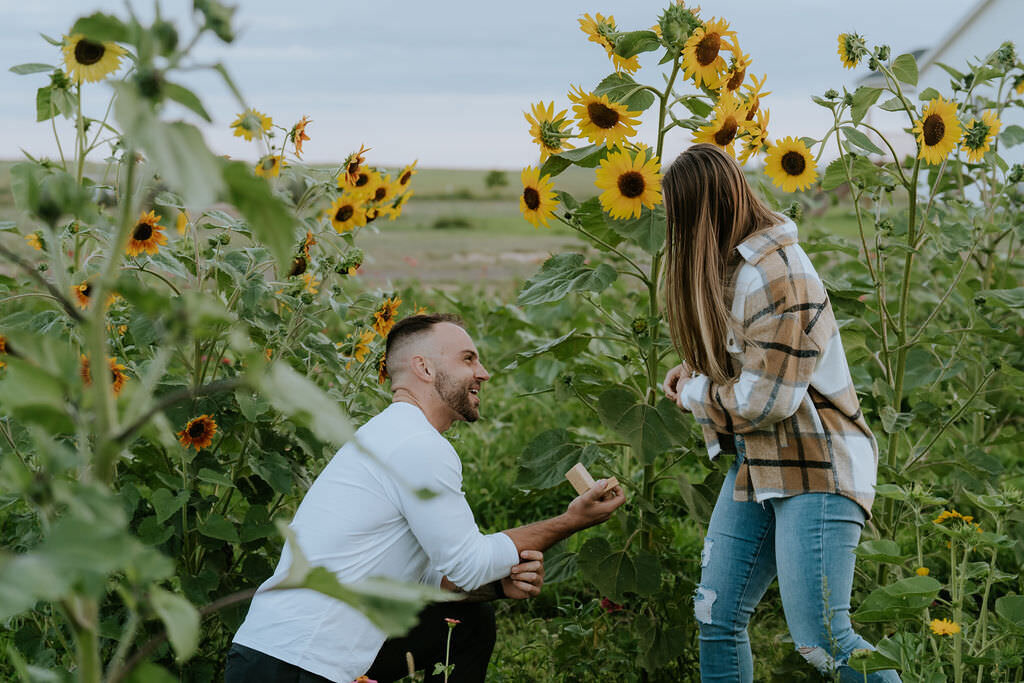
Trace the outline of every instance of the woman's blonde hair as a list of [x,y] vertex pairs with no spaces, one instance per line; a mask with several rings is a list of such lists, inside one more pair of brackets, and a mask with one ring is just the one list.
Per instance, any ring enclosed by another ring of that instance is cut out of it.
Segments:
[[781,218],[754,194],[737,163],[722,150],[711,144],[694,144],[679,155],[665,174],[662,182],[667,219],[666,304],[671,337],[680,355],[692,369],[707,376],[715,383],[726,383],[734,377],[727,349],[727,338],[730,331],[741,341],[740,326],[731,316],[732,286],[731,277],[741,258],[735,248],[748,237],[781,222]]

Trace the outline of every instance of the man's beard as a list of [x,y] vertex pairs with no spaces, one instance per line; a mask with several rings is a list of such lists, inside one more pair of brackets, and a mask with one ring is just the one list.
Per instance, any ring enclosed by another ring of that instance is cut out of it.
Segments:
[[447,405],[467,422],[473,422],[479,419],[479,412],[477,407],[473,405],[470,396],[469,390],[476,382],[474,378],[459,384],[446,373],[439,370],[436,377],[435,388],[438,394]]

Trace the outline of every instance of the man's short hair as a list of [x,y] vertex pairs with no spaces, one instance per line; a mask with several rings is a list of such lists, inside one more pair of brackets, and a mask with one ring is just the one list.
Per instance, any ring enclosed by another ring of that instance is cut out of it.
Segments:
[[455,314],[445,313],[436,313],[432,314],[420,314],[408,316],[396,322],[387,336],[385,354],[386,371],[390,376],[391,372],[390,362],[394,351],[421,334],[428,331],[440,323],[451,323],[463,328],[465,327],[461,318]]

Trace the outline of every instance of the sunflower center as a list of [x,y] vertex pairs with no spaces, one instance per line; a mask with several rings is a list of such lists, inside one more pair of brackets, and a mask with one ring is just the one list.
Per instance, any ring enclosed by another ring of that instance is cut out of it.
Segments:
[[366,214],[366,219],[368,223],[376,220],[379,216],[379,209],[375,208],[367,211]]
[[537,210],[540,205],[540,196],[538,191],[532,187],[526,187],[523,192],[523,200],[529,210]]
[[360,163],[358,159],[349,163],[346,170],[348,175],[355,175],[359,169]]
[[354,206],[347,204],[339,207],[335,215],[335,220],[343,223],[349,220],[354,213]]
[[923,126],[923,134],[925,145],[932,146],[938,144],[944,138],[946,126],[941,116],[937,114],[932,114],[925,119]]
[[374,201],[380,201],[384,199],[387,195],[387,187],[381,187],[376,190],[374,197]]
[[80,290],[81,294],[87,298],[91,296],[91,291],[92,289],[91,284],[86,284]]
[[135,227],[132,238],[137,241],[146,241],[152,236],[153,230],[152,226],[148,223],[140,222]]
[[365,172],[359,174],[355,182],[355,187],[361,187],[365,185],[369,182],[369,175]]
[[304,256],[298,256],[293,261],[291,268],[289,272],[289,276],[295,276],[303,274],[306,270],[307,266],[306,260]]
[[195,438],[202,437],[206,430],[205,423],[202,421],[196,421],[191,424],[188,428],[187,432],[190,437]]
[[731,91],[735,91],[741,86],[745,78],[745,68],[734,73],[727,83],[727,89]]
[[721,46],[721,41],[718,33],[708,33],[698,42],[695,53],[698,63],[702,66],[707,66],[711,64],[718,58]]
[[401,175],[398,182],[402,185],[406,185],[411,178],[411,171],[407,171]]
[[783,155],[780,162],[781,166],[785,173],[792,176],[798,176],[802,174],[806,167],[806,161],[802,154],[795,151],[789,151]]
[[759,106],[759,97],[758,99],[754,99],[748,111],[746,118],[747,121],[753,121]]
[[81,39],[75,44],[74,54],[76,62],[86,66],[94,64],[100,61],[103,57],[106,50],[102,43],[95,42],[85,39]]
[[600,102],[592,102],[587,105],[588,115],[593,124],[602,129],[608,129],[612,128],[619,123],[620,115],[616,110],[609,107]]
[[713,136],[715,143],[719,146],[724,147],[728,145],[735,139],[738,128],[738,125],[734,117],[730,116]]
[[620,193],[627,198],[635,198],[643,194],[646,184],[643,176],[640,172],[634,171],[629,171],[619,176],[617,183]]

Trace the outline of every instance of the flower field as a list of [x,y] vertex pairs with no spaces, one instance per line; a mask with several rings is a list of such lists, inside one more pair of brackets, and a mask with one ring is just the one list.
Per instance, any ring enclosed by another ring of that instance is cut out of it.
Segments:
[[[1024,106],[1024,65],[1012,44],[995,45],[971,63],[947,65],[948,89],[918,91],[918,61],[852,32],[837,36],[838,54],[819,56],[877,76],[876,85],[806,94],[833,118],[831,127],[780,138],[772,133],[770,80],[727,20],[675,2],[643,27],[619,27],[612,16],[586,13],[564,35],[604,54],[610,73],[598,83],[566,83],[564,102],[538,101],[525,106],[522,135],[537,144],[537,163],[514,174],[378,166],[370,140],[330,167],[303,162],[321,132],[309,118],[280,122],[272,102],[248,103],[224,65],[197,64],[190,53],[199,36],[233,42],[233,11],[215,0],[197,0],[194,26],[97,13],[75,19],[52,40],[53,63],[13,65],[11,71],[37,81],[37,119],[73,135],[57,159],[25,158],[0,171],[0,679],[30,681],[210,681],[222,678],[224,656],[256,586],[272,573],[291,514],[313,479],[350,432],[391,400],[382,371],[384,341],[395,320],[421,310],[461,314],[494,378],[482,393],[484,420],[449,432],[464,462],[465,491],[482,529],[495,532],[559,513],[570,498],[562,473],[577,462],[622,482],[630,501],[606,524],[571,538],[546,553],[547,582],[540,598],[497,605],[499,635],[489,681],[697,681],[697,624],[693,612],[703,536],[727,464],[708,461],[698,427],[658,390],[666,369],[678,363],[664,320],[665,214],[660,184],[669,130],[731,153],[772,206],[801,224],[801,241],[826,281],[864,412],[880,443],[878,499],[859,545],[852,618],[878,650],[858,652],[850,664],[863,672],[897,668],[906,682],[1024,680],[1024,463],[1022,451],[1024,168],[1006,163],[999,151],[1024,143],[1024,127],[1003,124],[1004,112]],[[312,588],[357,606],[386,633],[404,633],[432,592],[402,584],[345,585],[326,570],[296,564],[286,586]],[[778,593],[772,590],[751,624],[757,681],[820,680],[789,641]],[[255,164],[221,158],[208,148],[197,125],[212,118],[188,79],[205,69],[237,100],[229,125],[259,159]],[[904,157],[869,121],[872,110],[900,114],[918,152]],[[108,97],[114,91],[105,119],[84,116],[82,102]],[[170,102],[188,110],[184,121],[167,115]],[[661,65],[641,68],[638,57],[649,52]]]

